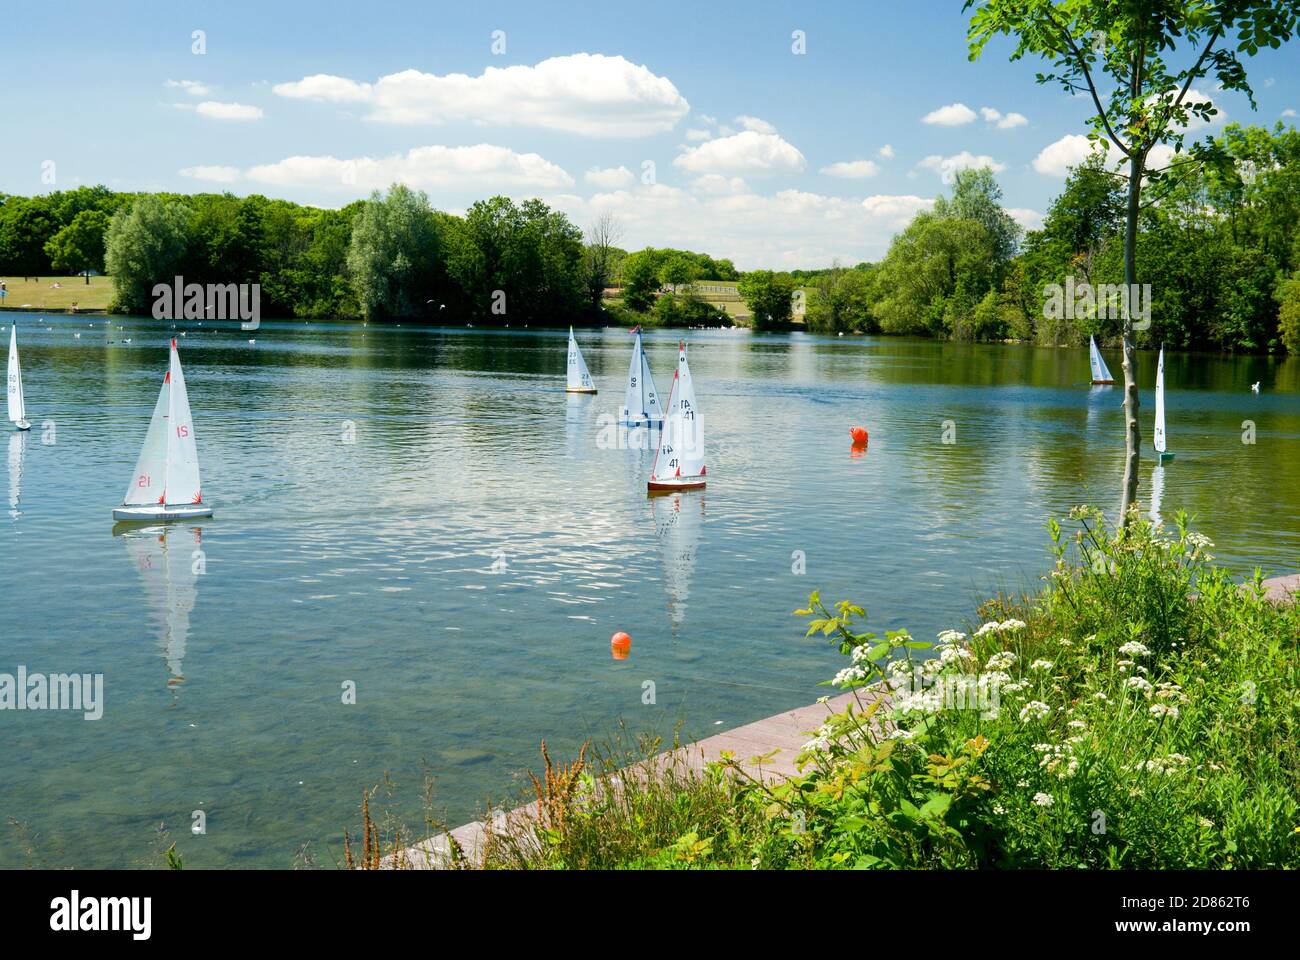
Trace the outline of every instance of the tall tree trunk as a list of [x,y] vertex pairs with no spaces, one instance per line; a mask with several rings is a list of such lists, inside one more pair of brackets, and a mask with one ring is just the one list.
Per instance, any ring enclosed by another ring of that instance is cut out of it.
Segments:
[[1133,328],[1133,306],[1137,303],[1136,245],[1140,207],[1141,186],[1145,153],[1134,143],[1130,163],[1124,255],[1126,290],[1124,301],[1123,340],[1124,407],[1126,426],[1126,450],[1121,511],[1121,524],[1127,524],[1130,508],[1136,503],[1140,458],[1141,436],[1139,418],[1139,396],[1136,379],[1137,360]]

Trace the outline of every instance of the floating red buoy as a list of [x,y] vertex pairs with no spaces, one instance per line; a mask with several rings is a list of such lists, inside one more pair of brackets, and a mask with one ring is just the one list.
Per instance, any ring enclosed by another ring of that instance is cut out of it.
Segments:
[[625,632],[616,632],[611,639],[611,652],[614,659],[619,660],[625,660],[630,656],[631,639],[630,635]]
[[850,435],[855,445],[866,445],[869,440],[868,430],[860,426],[850,427]]

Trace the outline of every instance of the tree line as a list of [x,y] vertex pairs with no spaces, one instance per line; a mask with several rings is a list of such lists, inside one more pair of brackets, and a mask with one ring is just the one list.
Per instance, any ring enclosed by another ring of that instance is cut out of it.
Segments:
[[[333,211],[255,195],[118,193],[97,185],[32,197],[0,196],[0,275],[106,272],[114,283],[113,310],[148,313],[154,284],[183,276],[187,283],[259,283],[264,316],[454,319],[458,322],[552,324],[615,322],[675,326],[736,322],[700,296],[695,286],[704,281],[735,281],[758,329],[782,329],[801,319],[811,332],[903,334],[970,340],[1017,339],[1055,345],[1116,336],[1118,321],[1100,302],[1065,312],[1053,310],[1049,291],[1060,286],[1124,283],[1124,180],[1097,154],[1072,169],[1037,230],[1023,231],[1001,205],[1002,191],[989,169],[958,171],[951,190],[897,233],[880,262],[791,272],[738,271],[730,260],[673,248],[621,249],[621,225],[607,213],[585,231],[537,199],[516,202],[500,196],[474,203],[461,217],[433,209],[426,195],[401,185]],[[1280,124],[1272,130],[1233,124],[1216,139],[1225,163],[1188,165],[1141,212],[1137,243],[1140,284],[1150,285],[1150,327],[1137,333],[1140,345],[1240,351],[1300,350],[1300,132]]]

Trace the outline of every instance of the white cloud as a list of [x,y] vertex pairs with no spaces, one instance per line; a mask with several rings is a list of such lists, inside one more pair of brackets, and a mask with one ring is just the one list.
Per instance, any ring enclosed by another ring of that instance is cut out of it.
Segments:
[[822,167],[820,173],[830,176],[849,179],[872,177],[879,173],[879,167],[873,160],[856,160],[852,161],[841,161]]
[[950,156],[930,155],[923,159],[917,166],[936,172],[945,183],[951,182],[956,172],[961,170],[988,167],[995,173],[1006,169],[1006,165],[987,155],[973,155],[968,150]]
[[188,80],[174,80],[168,79],[164,85],[170,88],[179,88],[189,95],[197,97],[206,96],[212,94],[212,88],[208,85],[198,81]]
[[1019,224],[1026,229],[1040,229],[1043,224],[1043,216],[1040,212],[1027,208],[1006,208],[1006,213]]
[[262,119],[264,114],[261,108],[237,103],[227,103],[212,101],[205,101],[196,105],[194,109],[201,115],[215,119],[233,121],[248,121]]
[[1287,118],[1297,118],[1297,111],[1292,108],[1286,108],[1281,112],[1281,116]]
[[689,105],[671,81],[621,57],[582,53],[546,59],[533,66],[487,67],[481,75],[452,74],[438,75],[410,69],[381,77],[373,84],[322,73],[272,87],[282,97],[337,103],[363,103],[370,107],[369,119],[398,124],[439,124],[450,121],[468,121],[485,125],[513,125],[539,127],[595,137],[643,136],[668,131],[689,112]]
[[958,102],[936,109],[923,117],[922,122],[930,125],[951,126],[964,125],[973,122],[976,118],[976,113],[963,103]]
[[775,127],[768,122],[756,117],[745,115],[741,115],[734,118],[733,122],[743,130],[766,134],[774,134],[777,132]]
[[990,124],[995,126],[999,129],[1010,129],[1028,124],[1028,119],[1023,115],[1016,112],[1002,113],[998,110],[990,107],[981,107],[980,112],[981,116]]
[[232,183],[240,178],[240,171],[237,167],[217,165],[200,165],[179,170],[180,175],[190,178],[199,180],[223,183]]
[[616,189],[632,185],[636,179],[634,175],[627,167],[621,166],[610,168],[592,168],[584,173],[584,181],[596,187],[603,189]]
[[893,145],[887,144],[879,149],[878,153],[882,158],[891,159],[896,155],[892,146]]
[[800,151],[777,134],[747,131],[719,138],[692,148],[686,148],[673,162],[675,166],[688,173],[701,174],[715,173],[725,175],[794,173],[803,171],[806,165],[804,157]]
[[904,226],[919,212],[932,206],[935,198],[924,198],[913,195],[874,195],[864,199],[860,204],[869,215],[895,227]]
[[1032,162],[1033,168],[1041,174],[1053,176],[1066,176],[1068,169],[1081,163],[1088,157],[1094,148],[1092,142],[1085,136],[1078,133],[1064,136],[1042,149]]
[[632,249],[650,245],[707,250],[714,256],[731,258],[741,270],[762,267],[782,269],[800,266],[828,266],[836,259],[846,265],[882,257],[895,231],[933,201],[917,197],[876,196],[865,199],[846,199],[797,190],[783,190],[771,195],[757,194],[726,178],[705,176],[685,189],[662,184],[600,194],[585,199],[567,193],[544,198],[579,223],[588,222],[601,211],[613,212],[625,229],[623,246]]
[[751,192],[747,183],[741,177],[727,177],[717,174],[706,174],[691,181],[692,190],[702,193],[716,195],[731,195]]
[[293,156],[275,163],[255,166],[245,171],[246,179],[282,187],[308,187],[360,191],[383,190],[395,181],[420,189],[472,188],[498,190],[541,190],[572,186],[575,181],[563,169],[534,153],[519,154],[507,148],[484,143],[472,146],[448,147],[439,145],[414,148],[406,153],[380,158],[339,159],[332,156]]
[[712,139],[713,134],[706,129],[694,128],[685,131],[685,139],[689,142],[700,142]]

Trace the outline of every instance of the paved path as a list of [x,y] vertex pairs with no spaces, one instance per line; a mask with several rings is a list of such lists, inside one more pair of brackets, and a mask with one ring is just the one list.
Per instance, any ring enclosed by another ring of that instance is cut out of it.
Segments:
[[[802,746],[830,712],[841,712],[856,696],[866,702],[871,694],[861,691],[831,698],[827,703],[816,703],[784,712],[710,737],[676,751],[677,756],[697,770],[729,750],[740,761],[776,752],[760,766],[746,763],[751,773],[764,779],[786,777],[796,773],[795,760]],[[448,836],[454,838],[471,862],[476,862],[489,826],[485,821],[475,821],[407,848],[404,855],[412,867],[419,869],[435,869],[445,865],[450,857]],[[535,802],[507,812],[499,812],[493,818],[490,830],[497,833],[536,818]],[[1277,600],[1300,596],[1300,574],[1264,580],[1268,597]]]

